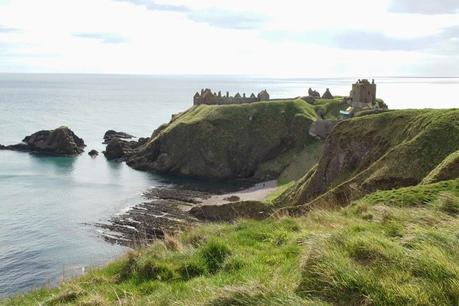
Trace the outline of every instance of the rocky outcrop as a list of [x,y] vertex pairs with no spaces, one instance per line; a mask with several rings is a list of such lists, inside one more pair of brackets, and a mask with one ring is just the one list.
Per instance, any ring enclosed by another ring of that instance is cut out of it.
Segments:
[[29,152],[48,155],[63,156],[74,156],[83,152],[85,145],[83,140],[74,134],[74,132],[67,127],[60,127],[54,130],[45,130],[39,131],[29,136],[27,136],[23,139],[23,143],[3,147],[4,149],[25,152]]
[[190,214],[200,220],[216,222],[231,222],[243,218],[258,219],[258,220],[267,218],[273,213],[273,209],[263,203],[255,201],[242,201],[240,202],[231,203],[220,205],[202,205],[191,208]]
[[123,132],[119,132],[112,130],[108,130],[104,135],[104,144],[107,144],[112,140],[116,138],[119,139],[131,139],[135,137],[131,135]]
[[317,120],[312,124],[310,129],[309,130],[309,134],[314,137],[316,137],[320,139],[326,139],[331,133],[333,129],[338,122],[338,120]]
[[329,89],[328,87],[322,96],[323,99],[334,99],[334,97],[331,93]]
[[93,149],[94,150],[89,151],[88,154],[88,155],[92,157],[96,157],[100,154],[99,153],[98,151]]
[[128,155],[127,164],[136,169],[170,174],[182,176],[223,179],[251,178],[257,180],[262,180],[274,178],[288,165],[284,165],[282,169],[265,169],[264,173],[269,173],[269,177],[259,177],[255,175],[261,165],[300,150],[317,141],[307,133],[311,124],[317,118],[312,106],[299,99],[294,101],[247,104],[243,105],[211,106],[203,105],[192,108],[155,132],[149,141],[131,154],[118,143],[116,156]]
[[103,151],[104,156],[109,160],[116,160],[120,161],[124,160],[129,156],[133,154],[134,154],[135,149],[137,146],[137,142],[130,142],[122,140],[118,138],[113,138],[108,144],[105,151]]

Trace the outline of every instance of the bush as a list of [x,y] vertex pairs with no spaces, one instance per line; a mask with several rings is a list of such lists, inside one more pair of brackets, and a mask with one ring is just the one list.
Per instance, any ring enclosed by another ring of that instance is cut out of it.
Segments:
[[209,241],[202,247],[200,255],[206,265],[209,272],[214,273],[218,272],[222,267],[226,259],[231,253],[229,247],[223,242],[219,240],[215,239]]
[[146,260],[137,264],[137,268],[138,276],[142,279],[152,280],[156,279],[157,280],[166,281],[172,279],[174,275],[172,270],[167,266],[163,264],[155,262],[151,259]]
[[204,265],[201,263],[195,261],[191,261],[183,264],[179,267],[177,271],[182,279],[187,280],[200,276],[206,273],[206,269]]

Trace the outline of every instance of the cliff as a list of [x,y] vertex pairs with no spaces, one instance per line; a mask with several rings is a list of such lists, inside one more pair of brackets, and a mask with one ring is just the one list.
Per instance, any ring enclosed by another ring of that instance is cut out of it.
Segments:
[[325,206],[345,205],[353,200],[375,191],[415,185],[419,183],[448,156],[459,149],[459,110],[400,110],[362,116],[340,122],[327,139],[323,154],[317,166],[303,177],[297,184],[280,197],[280,201],[287,202],[294,205],[300,205],[308,203],[312,205]]
[[[169,124],[163,126],[154,132],[148,143],[127,159],[128,165],[136,169],[183,176],[220,179],[235,179],[239,178],[261,180],[276,178],[286,170],[298,154],[302,156],[303,171],[307,171],[318,158],[318,154],[300,154],[310,146],[317,147],[318,140],[307,133],[311,125],[317,118],[315,107],[299,99],[298,100],[261,102],[239,105],[203,105],[195,106],[185,112],[174,117]],[[332,116],[332,112],[337,112],[335,106],[326,116]],[[328,110],[322,104],[321,109]]]

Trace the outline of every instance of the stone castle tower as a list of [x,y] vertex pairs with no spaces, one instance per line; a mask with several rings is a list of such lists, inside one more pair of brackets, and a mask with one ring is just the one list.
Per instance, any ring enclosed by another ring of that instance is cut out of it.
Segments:
[[350,93],[351,102],[352,107],[357,108],[365,108],[369,107],[375,103],[376,99],[376,85],[373,79],[371,84],[367,79],[360,80],[360,78],[356,83],[352,85],[352,89]]

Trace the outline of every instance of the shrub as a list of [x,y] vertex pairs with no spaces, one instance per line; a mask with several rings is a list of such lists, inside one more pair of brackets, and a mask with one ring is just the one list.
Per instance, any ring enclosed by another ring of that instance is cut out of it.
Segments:
[[226,259],[231,253],[229,247],[223,242],[217,239],[208,241],[202,248],[200,255],[206,265],[209,272],[211,273],[215,273],[219,271],[223,265]]
[[141,279],[154,280],[154,279],[158,280],[165,281],[172,279],[174,275],[172,270],[164,264],[158,263],[150,259],[149,259],[137,264],[137,270],[138,274]]
[[177,271],[182,279],[187,280],[200,276],[206,273],[206,269],[204,265],[202,263],[195,261],[190,261],[183,264],[179,267]]

